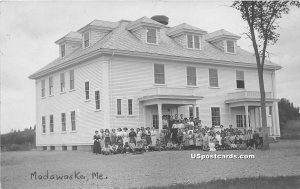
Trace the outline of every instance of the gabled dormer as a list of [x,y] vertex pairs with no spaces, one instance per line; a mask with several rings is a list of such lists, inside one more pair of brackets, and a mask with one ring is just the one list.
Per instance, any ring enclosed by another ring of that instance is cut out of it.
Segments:
[[235,54],[237,53],[237,40],[241,37],[237,35],[227,31],[223,29],[213,32],[206,35],[206,40],[222,51],[226,53]]
[[168,29],[167,34],[170,37],[174,40],[180,45],[185,48],[190,49],[202,50],[202,46],[203,36],[208,33],[207,32],[196,27],[184,23],[179,25],[178,25]]
[[81,48],[82,38],[80,33],[75,32],[71,32],[69,33],[60,39],[55,42],[55,43],[59,45],[59,53],[61,58],[63,58],[68,55],[75,51],[76,49]]
[[144,43],[147,44],[151,44],[158,45],[160,41],[160,29],[166,26],[152,19],[145,17],[143,17],[139,19],[128,24],[127,29],[128,30],[140,40]]
[[94,20],[94,21],[90,23],[77,31],[82,34],[82,46],[83,48],[87,48],[91,46],[100,40],[114,29],[116,28],[118,24],[117,22],[113,22],[98,20]]

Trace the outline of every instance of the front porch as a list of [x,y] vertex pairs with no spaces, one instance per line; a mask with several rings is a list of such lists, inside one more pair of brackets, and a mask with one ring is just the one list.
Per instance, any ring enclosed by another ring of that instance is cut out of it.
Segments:
[[[262,127],[261,113],[260,96],[260,92],[256,91],[242,91],[240,92],[228,93],[227,100],[224,102],[228,105],[229,119],[230,124],[237,128],[246,129],[257,130]],[[267,126],[269,129],[269,136],[279,136],[280,134],[279,126],[278,109],[277,105],[278,99],[273,98],[273,94],[270,92],[266,92],[266,106],[267,122]]]
[[139,98],[139,102],[143,105],[143,111],[145,127],[153,127],[151,126],[157,127],[159,131],[162,129],[162,119],[163,115],[173,115],[178,114],[178,117],[181,113],[185,117],[190,117],[190,114],[196,116],[196,101],[204,98],[196,93],[194,89],[190,88],[176,88],[158,87],[153,88],[142,90],[141,98]]

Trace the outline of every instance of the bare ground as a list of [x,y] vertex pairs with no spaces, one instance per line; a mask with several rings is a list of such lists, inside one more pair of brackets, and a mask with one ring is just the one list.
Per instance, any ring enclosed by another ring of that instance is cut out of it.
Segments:
[[[300,175],[300,141],[296,140],[286,141],[284,140],[277,143],[270,144],[271,151],[262,151],[258,150],[205,152],[199,151],[178,151],[150,152],[140,155],[112,155],[108,156],[98,155],[97,156],[89,152],[71,151],[67,152],[49,151],[5,152],[1,154],[1,180],[2,188],[6,189],[23,188],[27,189],[44,188],[123,188],[153,186],[162,186],[180,183],[186,184],[191,183],[196,183],[218,179],[266,176],[279,176]],[[254,154],[256,159],[209,159],[203,160],[195,159],[191,159],[191,153],[212,154]],[[48,169],[49,175],[73,175],[73,179],[58,180],[42,179],[44,180],[35,179],[30,175],[36,171],[37,175],[46,175]],[[93,171],[103,175],[103,179],[92,178]],[[75,178],[74,172],[80,172],[78,176],[82,175],[86,178],[79,179]]]

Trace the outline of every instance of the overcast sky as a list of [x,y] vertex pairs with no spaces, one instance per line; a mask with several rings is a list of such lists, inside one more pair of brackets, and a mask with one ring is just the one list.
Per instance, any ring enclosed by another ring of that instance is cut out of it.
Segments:
[[[58,51],[58,47],[54,42],[66,34],[71,31],[76,31],[90,22],[95,19],[99,19],[109,21],[118,21],[122,19],[131,20],[135,20],[145,16],[150,17],[154,15],[161,14],[165,15],[169,17],[169,26],[174,26],[184,22],[210,32],[221,29],[224,29],[240,35],[245,31],[245,22],[240,18],[240,14],[234,9],[229,7],[231,1],[168,1],[164,0],[158,1],[113,1],[59,2],[54,1],[48,2],[4,2],[0,3],[0,42],[1,82],[1,132],[4,133],[8,132],[12,129],[22,129],[35,125],[35,82],[27,77],[34,72],[59,56]],[[284,97],[289,99],[300,107],[300,53],[299,49],[300,39],[300,9],[293,9],[290,14],[285,16],[280,22],[280,38],[276,44],[269,48],[271,61],[281,65],[283,69],[277,72],[277,89],[279,98]],[[250,41],[244,36],[238,41],[238,45],[247,50],[252,51],[252,47]]]

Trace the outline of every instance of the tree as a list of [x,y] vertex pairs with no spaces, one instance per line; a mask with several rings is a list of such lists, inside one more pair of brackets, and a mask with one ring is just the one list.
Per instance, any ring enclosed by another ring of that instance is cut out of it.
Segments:
[[294,120],[299,119],[300,116],[299,111],[299,107],[295,107],[288,99],[283,98],[278,102],[279,114],[280,126],[281,130],[285,129],[286,122],[289,120]]
[[277,30],[279,26],[278,23],[278,19],[282,18],[282,15],[288,14],[292,6],[300,7],[300,3],[296,1],[235,1],[231,6],[239,11],[240,11],[243,20],[246,21],[248,26],[246,34],[248,38],[252,41],[252,45],[253,47],[256,60],[259,80],[261,111],[263,134],[263,149],[269,149],[268,134],[266,113],[265,98],[265,91],[263,74],[266,55],[268,53],[267,50],[268,45],[272,45],[276,43],[279,37],[279,34]]

